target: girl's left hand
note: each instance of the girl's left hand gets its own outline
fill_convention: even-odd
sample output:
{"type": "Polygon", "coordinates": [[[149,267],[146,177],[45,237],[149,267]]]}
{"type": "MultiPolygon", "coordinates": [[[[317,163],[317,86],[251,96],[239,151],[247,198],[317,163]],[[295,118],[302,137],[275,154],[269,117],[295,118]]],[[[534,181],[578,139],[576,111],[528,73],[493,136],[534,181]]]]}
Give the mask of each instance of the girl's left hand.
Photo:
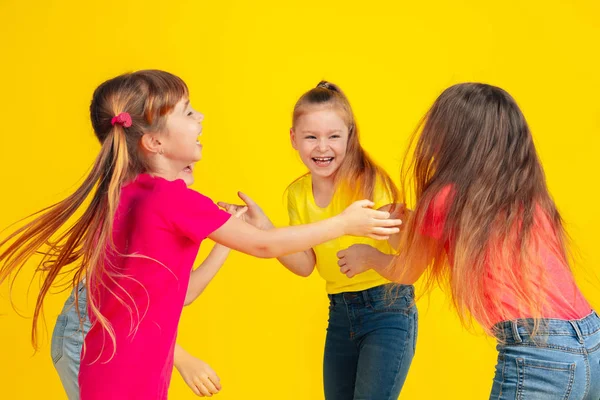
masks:
{"type": "Polygon", "coordinates": [[[194,393],[200,397],[212,397],[212,395],[217,394],[221,389],[220,379],[211,367],[206,362],[194,357],[188,353],[184,353],[180,358],[175,366],[187,385],[191,388],[194,393]]]}
{"type": "Polygon", "coordinates": [[[371,246],[364,244],[354,244],[348,248],[337,253],[338,260],[338,264],[340,268],[340,272],[344,274],[349,278],[353,277],[372,268],[373,263],[372,261],[379,250],[376,249],[371,246]]]}

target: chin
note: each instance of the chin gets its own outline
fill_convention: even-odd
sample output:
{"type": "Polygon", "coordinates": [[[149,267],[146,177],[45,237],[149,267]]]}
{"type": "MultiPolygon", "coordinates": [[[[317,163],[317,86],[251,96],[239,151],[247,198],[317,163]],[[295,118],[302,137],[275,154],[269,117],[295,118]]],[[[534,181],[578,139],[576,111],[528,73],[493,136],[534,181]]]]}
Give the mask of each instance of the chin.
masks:
{"type": "Polygon", "coordinates": [[[194,183],[194,177],[191,175],[187,175],[186,173],[186,176],[182,178],[188,187],[194,183]]]}
{"type": "Polygon", "coordinates": [[[321,178],[325,178],[326,179],[334,177],[337,170],[338,169],[331,171],[315,170],[311,171],[311,173],[313,176],[317,176],[321,178]]]}

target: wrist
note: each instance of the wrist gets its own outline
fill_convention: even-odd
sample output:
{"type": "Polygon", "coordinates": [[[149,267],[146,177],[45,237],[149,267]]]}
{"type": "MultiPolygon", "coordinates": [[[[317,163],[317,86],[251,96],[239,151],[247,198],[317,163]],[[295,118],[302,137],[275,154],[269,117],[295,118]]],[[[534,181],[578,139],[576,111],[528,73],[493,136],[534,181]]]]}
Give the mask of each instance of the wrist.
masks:
{"type": "Polygon", "coordinates": [[[388,265],[392,259],[392,256],[384,253],[375,248],[370,248],[370,253],[367,258],[368,262],[368,266],[378,272],[381,272],[386,269],[388,265]]]}
{"type": "Polygon", "coordinates": [[[343,214],[339,214],[335,216],[330,218],[331,223],[338,237],[339,236],[349,235],[349,231],[348,233],[349,228],[348,223],[344,217],[343,214]]]}
{"type": "Polygon", "coordinates": [[[261,223],[260,229],[263,230],[269,230],[275,228],[274,224],[268,218],[264,218],[266,219],[261,223]]]}

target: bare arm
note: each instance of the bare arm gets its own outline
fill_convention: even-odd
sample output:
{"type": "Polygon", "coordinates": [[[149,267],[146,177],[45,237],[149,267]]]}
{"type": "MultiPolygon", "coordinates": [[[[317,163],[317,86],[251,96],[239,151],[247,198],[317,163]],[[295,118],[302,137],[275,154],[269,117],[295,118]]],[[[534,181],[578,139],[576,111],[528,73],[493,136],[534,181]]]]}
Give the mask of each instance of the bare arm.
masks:
{"type": "Polygon", "coordinates": [[[435,250],[432,240],[426,240],[419,252],[419,257],[410,268],[406,268],[406,263],[402,252],[396,255],[386,254],[371,246],[363,244],[357,244],[338,252],[338,263],[341,272],[351,278],[372,268],[383,277],[391,281],[403,284],[413,284],[417,281],[434,258],[435,250]]]}
{"type": "Polygon", "coordinates": [[[282,265],[295,274],[303,277],[307,277],[311,275],[315,267],[316,263],[316,256],[312,248],[305,251],[288,255],[286,256],[278,257],[278,260],[282,265]]]}
{"type": "MultiPolygon", "coordinates": [[[[313,271],[316,264],[316,256],[312,248],[307,250],[279,257],[277,259],[281,264],[294,274],[304,277],[310,276],[313,271]]],[[[274,226],[268,217],[261,211],[262,214],[260,223],[261,229],[273,229],[274,226]]],[[[248,205],[249,212],[251,211],[253,206],[249,204],[249,201],[245,200],[248,205]]],[[[248,200],[253,201],[251,199],[247,198],[248,200]]]]}
{"type": "Polygon", "coordinates": [[[230,252],[230,249],[219,244],[215,244],[215,245],[205,260],[191,274],[184,305],[189,305],[201,294],[218,272],[226,260],[230,252]]]}
{"type": "MultiPolygon", "coordinates": [[[[405,220],[408,218],[408,213],[412,211],[408,210],[404,204],[389,204],[378,209],[382,211],[386,211],[390,212],[390,218],[405,220]]],[[[395,234],[389,236],[388,242],[396,251],[399,247],[401,237],[401,233],[399,232],[395,234]]]]}
{"type": "Polygon", "coordinates": [[[362,200],[353,204],[339,215],[325,220],[309,224],[283,228],[274,228],[266,230],[261,230],[235,218],[231,218],[222,226],[209,236],[214,241],[236,250],[261,258],[274,258],[304,251],[314,246],[344,235],[365,236],[381,240],[387,240],[390,235],[398,232],[401,221],[389,219],[389,213],[370,209],[373,203],[367,200],[362,200]]]}
{"type": "Polygon", "coordinates": [[[218,393],[221,389],[220,379],[214,371],[208,364],[185,351],[179,344],[176,343],[174,353],[174,365],[185,382],[196,395],[202,397],[206,396],[209,397],[218,393]]]}

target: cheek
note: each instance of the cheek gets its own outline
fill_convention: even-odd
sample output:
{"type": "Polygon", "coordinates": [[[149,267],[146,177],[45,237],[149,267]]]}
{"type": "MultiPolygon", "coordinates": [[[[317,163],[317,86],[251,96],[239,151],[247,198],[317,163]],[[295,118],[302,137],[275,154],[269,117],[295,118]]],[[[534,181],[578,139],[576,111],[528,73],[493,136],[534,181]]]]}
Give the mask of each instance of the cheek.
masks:
{"type": "Polygon", "coordinates": [[[344,158],[346,154],[347,146],[345,143],[340,143],[333,146],[333,149],[335,153],[337,158],[342,159],[344,158]]]}
{"type": "Polygon", "coordinates": [[[301,157],[302,158],[306,159],[310,158],[310,157],[312,150],[312,146],[309,144],[304,143],[306,144],[302,144],[298,147],[298,151],[301,157]]]}

